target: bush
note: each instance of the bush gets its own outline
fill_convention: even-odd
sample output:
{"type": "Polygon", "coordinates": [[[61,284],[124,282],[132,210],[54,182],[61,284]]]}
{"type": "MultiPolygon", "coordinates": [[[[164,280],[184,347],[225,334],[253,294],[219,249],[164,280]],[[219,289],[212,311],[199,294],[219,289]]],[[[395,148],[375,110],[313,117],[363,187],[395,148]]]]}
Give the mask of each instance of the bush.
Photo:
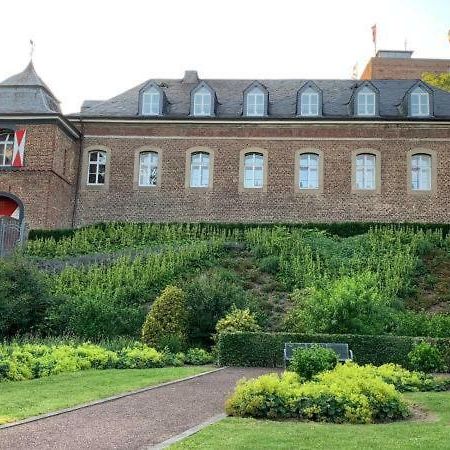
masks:
{"type": "Polygon", "coordinates": [[[319,373],[327,370],[331,370],[337,365],[338,361],[336,353],[333,350],[317,346],[309,348],[299,348],[294,351],[292,359],[289,368],[296,372],[299,376],[308,380],[312,379],[313,376],[319,373]]]}
{"type": "Polygon", "coordinates": [[[259,262],[259,267],[262,272],[265,272],[273,275],[277,273],[279,270],[280,264],[279,257],[278,257],[274,255],[270,255],[272,256],[263,257],[259,262]]]}
{"type": "Polygon", "coordinates": [[[286,322],[287,329],[294,332],[319,333],[335,333],[376,334],[384,332],[387,325],[392,311],[388,302],[379,291],[377,275],[367,271],[350,276],[344,276],[322,287],[315,287],[294,291],[293,298],[295,306],[290,312],[286,322]]]}
{"type": "Polygon", "coordinates": [[[217,322],[216,326],[216,330],[218,334],[225,332],[255,332],[260,331],[260,327],[257,322],[255,316],[251,313],[249,309],[238,309],[233,305],[231,312],[217,322]]]}
{"type": "Polygon", "coordinates": [[[199,344],[210,344],[211,337],[215,332],[216,323],[229,312],[234,304],[238,308],[246,308],[249,304],[250,300],[248,295],[239,283],[237,276],[230,271],[221,269],[222,270],[213,270],[202,274],[192,279],[185,287],[188,312],[188,319],[189,339],[190,343],[199,344]]]}
{"type": "Polygon", "coordinates": [[[0,259],[0,338],[8,338],[19,334],[40,332],[45,329],[46,316],[48,309],[52,303],[53,299],[49,292],[45,278],[35,268],[25,261],[19,258],[0,259]]]}
{"type": "MultiPolygon", "coordinates": [[[[381,365],[387,363],[394,363],[407,367],[409,363],[408,354],[413,348],[416,343],[424,339],[385,335],[381,336],[359,335],[352,335],[277,333],[258,332],[260,333],[223,333],[218,336],[218,356],[219,364],[225,366],[281,367],[283,363],[283,351],[285,342],[336,342],[347,343],[354,354],[355,363],[368,364],[381,365]]],[[[450,339],[426,339],[437,347],[443,356],[446,365],[450,366],[450,339]]]]}
{"type": "Polygon", "coordinates": [[[414,346],[414,347],[408,355],[409,360],[410,364],[413,369],[427,373],[434,372],[442,372],[446,369],[442,355],[437,347],[427,342],[420,342],[414,346]]]}
{"type": "Polygon", "coordinates": [[[300,383],[300,378],[294,373],[286,372],[280,376],[273,374],[265,375],[252,380],[244,380],[239,383],[234,393],[225,405],[227,413],[235,416],[277,419],[296,418],[303,420],[323,421],[339,423],[370,423],[397,420],[407,417],[409,413],[408,409],[401,396],[392,385],[386,383],[376,376],[368,376],[355,365],[348,366],[344,365],[318,376],[317,380],[304,383],[300,383]]]}
{"type": "Polygon", "coordinates": [[[212,363],[214,361],[214,357],[209,353],[205,350],[200,348],[190,348],[186,354],[186,358],[185,362],[188,364],[195,365],[204,365],[212,363]]]}
{"type": "Polygon", "coordinates": [[[126,348],[119,352],[119,359],[117,363],[117,368],[124,369],[136,369],[164,367],[164,355],[156,350],[156,349],[143,345],[130,348],[126,348]]]}
{"type": "Polygon", "coordinates": [[[180,289],[173,286],[167,286],[160,295],[154,302],[143,326],[142,333],[142,337],[144,342],[157,348],[162,349],[169,347],[170,351],[175,352],[179,351],[185,345],[186,341],[187,323],[185,293],[180,289]]]}

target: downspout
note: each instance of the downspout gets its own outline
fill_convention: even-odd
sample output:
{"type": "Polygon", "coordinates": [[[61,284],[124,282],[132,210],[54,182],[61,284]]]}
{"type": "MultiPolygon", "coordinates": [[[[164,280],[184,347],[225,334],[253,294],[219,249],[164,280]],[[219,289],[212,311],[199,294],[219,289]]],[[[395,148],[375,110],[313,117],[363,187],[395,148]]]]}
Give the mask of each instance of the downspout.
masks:
{"type": "Polygon", "coordinates": [[[75,196],[73,208],[72,221],[71,225],[74,229],[75,227],[77,210],[79,201],[79,190],[81,182],[82,170],[82,153],[84,134],[84,125],[80,116],[80,132],[79,147],[78,162],[76,182],[75,189],[75,196]]]}

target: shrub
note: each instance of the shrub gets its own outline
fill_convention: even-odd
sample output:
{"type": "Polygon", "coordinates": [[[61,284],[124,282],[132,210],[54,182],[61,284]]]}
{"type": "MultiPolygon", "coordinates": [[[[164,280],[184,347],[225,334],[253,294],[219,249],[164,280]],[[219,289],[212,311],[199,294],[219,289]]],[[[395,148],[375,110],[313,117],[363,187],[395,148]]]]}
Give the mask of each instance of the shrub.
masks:
{"type": "Polygon", "coordinates": [[[264,272],[275,275],[279,270],[279,262],[280,264],[279,257],[273,255],[262,258],[259,262],[259,267],[262,272],[264,272]]]}
{"type": "Polygon", "coordinates": [[[21,334],[42,331],[45,327],[45,321],[48,309],[52,303],[53,299],[49,292],[45,279],[36,269],[24,260],[19,258],[0,259],[0,338],[6,338],[21,334]]]}
{"type": "Polygon", "coordinates": [[[417,343],[408,355],[409,360],[411,367],[418,371],[422,371],[426,373],[435,372],[440,372],[446,370],[444,363],[443,357],[437,347],[427,342],[421,342],[417,343]]]}
{"type": "Polygon", "coordinates": [[[164,359],[163,354],[159,352],[156,349],[143,345],[130,348],[126,348],[119,352],[117,366],[119,369],[137,369],[161,367],[164,367],[164,359]]]}
{"type": "Polygon", "coordinates": [[[177,367],[182,366],[185,364],[186,360],[186,356],[183,352],[173,353],[167,350],[166,349],[163,353],[163,358],[164,366],[173,366],[177,367]]]}
{"type": "Polygon", "coordinates": [[[251,313],[249,309],[238,309],[233,305],[231,312],[217,322],[216,326],[216,330],[218,334],[225,332],[256,332],[260,330],[260,327],[257,322],[255,316],[251,313]]]}
{"type": "Polygon", "coordinates": [[[205,350],[200,348],[190,348],[186,354],[186,358],[185,361],[187,364],[198,365],[203,365],[212,363],[214,361],[214,357],[209,353],[205,350]]]}
{"type": "MultiPolygon", "coordinates": [[[[334,342],[347,343],[354,354],[355,361],[360,364],[370,364],[381,365],[387,363],[396,363],[405,367],[409,365],[408,354],[419,340],[419,338],[384,335],[380,336],[360,335],[309,334],[291,333],[274,333],[261,332],[257,333],[221,333],[217,341],[219,365],[232,366],[279,367],[283,366],[283,351],[285,342],[334,342]]],[[[426,339],[438,348],[443,356],[446,365],[450,366],[450,339],[426,339]]]]}
{"type": "Polygon", "coordinates": [[[187,323],[185,293],[180,289],[173,286],[167,286],[160,295],[154,302],[143,326],[142,335],[143,341],[160,349],[167,347],[174,352],[178,351],[184,346],[186,341],[187,323]]]}
{"type": "Polygon", "coordinates": [[[309,348],[299,348],[294,351],[292,359],[289,368],[296,372],[301,377],[310,380],[315,375],[321,372],[332,369],[337,365],[338,361],[336,353],[333,350],[317,346],[309,348]]]}
{"type": "Polygon", "coordinates": [[[362,273],[349,276],[344,276],[322,287],[315,287],[294,291],[293,298],[295,305],[289,314],[285,325],[289,331],[301,332],[334,333],[375,334],[383,333],[389,320],[391,310],[388,302],[379,291],[377,275],[367,271],[362,273]]]}
{"type": "Polygon", "coordinates": [[[409,412],[400,395],[393,386],[386,383],[376,376],[369,377],[359,371],[357,366],[345,367],[345,374],[341,372],[335,372],[338,368],[318,376],[316,381],[301,383],[297,374],[286,372],[280,376],[273,374],[265,375],[252,380],[244,380],[239,383],[230,399],[226,403],[227,414],[244,417],[249,416],[275,419],[296,418],[303,420],[324,421],[339,423],[369,423],[396,420],[407,417],[409,412]]]}
{"type": "Polygon", "coordinates": [[[189,339],[190,343],[196,343],[209,344],[211,336],[215,333],[215,329],[217,322],[229,312],[233,305],[239,308],[245,308],[249,306],[250,300],[248,295],[239,283],[239,280],[235,274],[227,270],[220,269],[209,271],[194,278],[185,286],[188,317],[189,339]]]}

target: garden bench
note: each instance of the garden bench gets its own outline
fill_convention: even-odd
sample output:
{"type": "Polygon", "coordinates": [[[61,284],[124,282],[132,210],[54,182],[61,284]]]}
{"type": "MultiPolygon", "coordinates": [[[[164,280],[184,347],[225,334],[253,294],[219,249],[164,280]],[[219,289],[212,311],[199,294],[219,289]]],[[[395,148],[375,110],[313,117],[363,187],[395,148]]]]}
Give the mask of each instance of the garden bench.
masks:
{"type": "Polygon", "coordinates": [[[340,362],[344,362],[348,360],[353,360],[353,352],[349,349],[348,344],[344,343],[285,343],[284,352],[284,366],[286,369],[287,362],[291,360],[293,355],[294,351],[299,348],[308,348],[318,346],[331,349],[336,352],[337,355],[340,362]]]}

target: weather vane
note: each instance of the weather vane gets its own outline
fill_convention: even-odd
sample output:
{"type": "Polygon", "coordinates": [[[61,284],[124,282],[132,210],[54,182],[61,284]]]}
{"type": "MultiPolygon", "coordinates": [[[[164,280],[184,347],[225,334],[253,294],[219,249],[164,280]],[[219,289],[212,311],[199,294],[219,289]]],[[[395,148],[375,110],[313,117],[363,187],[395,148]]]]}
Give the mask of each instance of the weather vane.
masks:
{"type": "Polygon", "coordinates": [[[35,46],[34,41],[30,39],[30,60],[32,60],[35,46]]]}

